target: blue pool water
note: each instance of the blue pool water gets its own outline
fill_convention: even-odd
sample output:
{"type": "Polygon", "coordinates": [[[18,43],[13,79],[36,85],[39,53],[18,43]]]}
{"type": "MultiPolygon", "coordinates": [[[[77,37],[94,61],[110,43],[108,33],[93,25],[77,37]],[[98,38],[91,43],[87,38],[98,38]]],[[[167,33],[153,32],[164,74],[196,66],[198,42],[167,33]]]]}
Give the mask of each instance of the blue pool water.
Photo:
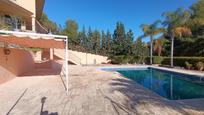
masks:
{"type": "Polygon", "coordinates": [[[123,75],[123,76],[135,81],[141,85],[149,89],[166,98],[171,100],[188,99],[200,98],[204,98],[204,79],[203,81],[202,77],[196,76],[192,76],[178,73],[170,72],[162,70],[150,68],[142,69],[124,69],[120,68],[122,69],[106,69],[104,70],[109,70],[116,71],[123,75]]]}

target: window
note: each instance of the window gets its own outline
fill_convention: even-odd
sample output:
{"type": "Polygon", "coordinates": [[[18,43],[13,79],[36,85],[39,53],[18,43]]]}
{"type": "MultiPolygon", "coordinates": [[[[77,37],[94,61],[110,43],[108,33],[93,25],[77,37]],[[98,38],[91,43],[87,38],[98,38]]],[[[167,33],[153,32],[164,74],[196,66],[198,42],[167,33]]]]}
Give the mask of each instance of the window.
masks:
{"type": "Polygon", "coordinates": [[[20,18],[13,16],[12,17],[9,15],[5,15],[4,17],[4,21],[6,25],[10,26],[13,30],[17,30],[21,29],[21,22],[20,18]]]}
{"type": "Polygon", "coordinates": [[[12,20],[10,16],[8,15],[3,16],[5,17],[4,22],[9,25],[12,25],[12,20]]]}

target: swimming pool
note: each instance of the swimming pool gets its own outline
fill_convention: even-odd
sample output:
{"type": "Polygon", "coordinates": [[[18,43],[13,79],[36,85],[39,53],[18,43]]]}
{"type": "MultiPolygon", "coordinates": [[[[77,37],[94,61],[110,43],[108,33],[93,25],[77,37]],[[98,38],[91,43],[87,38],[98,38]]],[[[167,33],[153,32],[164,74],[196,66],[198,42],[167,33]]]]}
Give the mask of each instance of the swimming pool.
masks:
{"type": "Polygon", "coordinates": [[[163,70],[152,68],[109,68],[105,68],[102,70],[116,71],[123,75],[123,76],[135,81],[141,85],[149,89],[163,97],[164,97],[171,100],[189,99],[200,98],[204,98],[204,78],[199,76],[195,76],[184,74],[166,71],[167,70],[163,70]]]}

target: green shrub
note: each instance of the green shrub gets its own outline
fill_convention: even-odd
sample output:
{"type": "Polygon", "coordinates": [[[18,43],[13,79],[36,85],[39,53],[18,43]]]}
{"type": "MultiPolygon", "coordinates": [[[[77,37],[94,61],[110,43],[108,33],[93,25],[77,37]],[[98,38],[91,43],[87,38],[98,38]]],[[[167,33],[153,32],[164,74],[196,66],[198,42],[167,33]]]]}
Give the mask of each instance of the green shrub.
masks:
{"type": "MultiPolygon", "coordinates": [[[[153,56],[153,60],[152,58],[153,62],[153,64],[161,64],[165,57],[159,56],[153,56]]],[[[146,57],[145,59],[145,63],[148,64],[150,64],[150,57],[146,57]]]]}
{"type": "Polygon", "coordinates": [[[123,56],[121,62],[122,64],[126,64],[129,63],[132,57],[130,56],[123,56]]]}
{"type": "Polygon", "coordinates": [[[202,71],[204,67],[204,63],[203,62],[199,62],[197,63],[196,63],[195,67],[199,70],[201,70],[202,71]]]}
{"type": "Polygon", "coordinates": [[[150,63],[150,57],[146,57],[144,60],[145,63],[148,64],[150,63]]]}
{"type": "Polygon", "coordinates": [[[120,64],[122,59],[122,56],[112,56],[108,58],[111,60],[111,64],[120,64]]]}
{"type": "Polygon", "coordinates": [[[154,56],[153,59],[153,64],[161,64],[161,62],[162,62],[164,57],[160,56],[154,56]]]}
{"type": "Polygon", "coordinates": [[[119,55],[121,56],[112,56],[108,58],[111,59],[111,63],[114,64],[126,64],[130,62],[131,58],[131,56],[119,55]]]}
{"type": "Polygon", "coordinates": [[[139,56],[132,56],[131,61],[130,59],[129,63],[134,64],[134,63],[141,64],[144,62],[145,62],[146,58],[145,60],[145,57],[139,56]]]}
{"type": "Polygon", "coordinates": [[[191,69],[192,68],[192,64],[190,64],[190,63],[186,61],[185,64],[187,69],[191,69]]]}

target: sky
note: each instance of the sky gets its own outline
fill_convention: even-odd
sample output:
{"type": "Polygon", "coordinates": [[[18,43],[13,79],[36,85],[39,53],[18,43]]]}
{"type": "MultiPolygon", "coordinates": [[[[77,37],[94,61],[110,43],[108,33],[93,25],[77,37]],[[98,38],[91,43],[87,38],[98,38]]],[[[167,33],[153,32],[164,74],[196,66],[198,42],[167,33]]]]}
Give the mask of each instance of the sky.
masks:
{"type": "Polygon", "coordinates": [[[168,11],[173,11],[180,7],[188,8],[191,4],[195,3],[198,0],[46,0],[45,4],[44,11],[52,21],[56,22],[56,23],[61,25],[64,26],[66,19],[71,19],[76,20],[79,26],[80,31],[83,25],[88,29],[89,25],[92,29],[97,29],[107,31],[107,29],[111,31],[113,33],[114,30],[116,25],[116,22],[119,21],[124,23],[126,28],[126,32],[130,29],[132,29],[136,38],[139,36],[143,34],[141,28],[140,30],[140,25],[143,24],[150,24],[154,22],[155,20],[162,19],[161,13],[168,11]]]}

